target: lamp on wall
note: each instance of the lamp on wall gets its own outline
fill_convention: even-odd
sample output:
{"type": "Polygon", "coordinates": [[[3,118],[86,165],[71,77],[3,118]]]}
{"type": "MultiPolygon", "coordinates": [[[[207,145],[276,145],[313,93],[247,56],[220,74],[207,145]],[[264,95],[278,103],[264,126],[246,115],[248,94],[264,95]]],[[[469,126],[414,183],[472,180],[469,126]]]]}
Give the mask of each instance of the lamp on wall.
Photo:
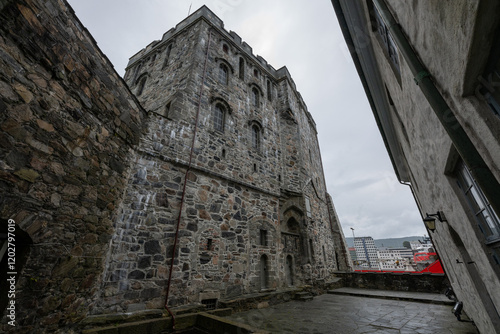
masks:
{"type": "Polygon", "coordinates": [[[423,220],[425,225],[429,231],[434,232],[436,228],[436,223],[435,225],[436,218],[441,222],[447,221],[445,216],[443,212],[441,211],[439,211],[435,214],[427,214],[426,212],[426,216],[423,220]]]}

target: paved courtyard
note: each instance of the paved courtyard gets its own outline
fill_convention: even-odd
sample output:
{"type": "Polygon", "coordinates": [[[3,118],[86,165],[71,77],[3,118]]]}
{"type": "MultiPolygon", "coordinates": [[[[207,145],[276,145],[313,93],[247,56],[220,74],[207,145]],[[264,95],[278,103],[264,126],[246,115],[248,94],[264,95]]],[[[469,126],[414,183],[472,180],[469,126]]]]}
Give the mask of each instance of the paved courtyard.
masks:
{"type": "Polygon", "coordinates": [[[355,333],[422,334],[475,334],[479,333],[471,322],[459,322],[451,312],[452,306],[417,302],[344,295],[324,294],[308,302],[294,301],[262,309],[253,310],[232,315],[230,319],[248,324],[254,327],[266,330],[272,333],[301,333],[328,334],[337,333],[344,334],[355,333]]]}

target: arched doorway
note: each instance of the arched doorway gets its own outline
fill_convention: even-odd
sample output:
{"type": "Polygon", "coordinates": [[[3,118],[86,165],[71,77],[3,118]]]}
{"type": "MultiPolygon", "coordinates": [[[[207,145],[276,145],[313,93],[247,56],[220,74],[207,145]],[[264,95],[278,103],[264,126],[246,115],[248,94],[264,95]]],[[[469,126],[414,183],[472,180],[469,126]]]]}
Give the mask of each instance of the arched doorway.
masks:
{"type": "Polygon", "coordinates": [[[261,290],[266,289],[269,287],[269,279],[268,260],[267,255],[263,254],[260,258],[260,286],[261,290]]]}
{"type": "Polygon", "coordinates": [[[289,255],[286,257],[285,268],[286,277],[287,285],[289,286],[293,286],[294,282],[294,278],[293,277],[294,273],[293,266],[293,259],[291,255],[289,255]]]}

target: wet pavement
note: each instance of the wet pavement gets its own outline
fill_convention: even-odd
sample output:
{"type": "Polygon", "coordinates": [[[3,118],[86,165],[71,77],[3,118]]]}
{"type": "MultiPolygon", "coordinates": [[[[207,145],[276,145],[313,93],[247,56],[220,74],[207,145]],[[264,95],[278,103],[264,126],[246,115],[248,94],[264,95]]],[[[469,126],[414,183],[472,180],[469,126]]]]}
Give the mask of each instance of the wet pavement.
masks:
{"type": "MultiPolygon", "coordinates": [[[[326,334],[337,333],[344,334],[357,333],[440,334],[479,334],[472,322],[460,321],[451,313],[452,307],[449,300],[444,295],[357,289],[343,288],[335,291],[342,294],[326,294],[315,297],[311,302],[293,301],[269,307],[234,314],[227,318],[273,333],[303,333],[326,334]]],[[[461,317],[466,320],[466,315],[461,317]]]]}

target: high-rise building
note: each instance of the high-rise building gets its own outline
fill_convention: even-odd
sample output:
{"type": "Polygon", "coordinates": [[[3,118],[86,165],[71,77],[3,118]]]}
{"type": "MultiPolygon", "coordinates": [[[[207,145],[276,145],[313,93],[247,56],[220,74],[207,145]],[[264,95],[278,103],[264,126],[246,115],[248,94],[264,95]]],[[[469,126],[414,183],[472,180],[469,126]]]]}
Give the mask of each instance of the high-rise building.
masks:
{"type": "Polygon", "coordinates": [[[500,22],[499,18],[500,2],[491,0],[464,1],[332,0],[341,27],[398,178],[400,182],[411,188],[422,217],[426,221],[433,243],[457,297],[463,304],[463,309],[474,321],[481,333],[500,333],[500,154],[500,22]]]}
{"type": "Polygon", "coordinates": [[[354,245],[356,252],[357,261],[360,267],[363,268],[378,269],[378,261],[377,248],[372,237],[354,237],[354,245]]]}

